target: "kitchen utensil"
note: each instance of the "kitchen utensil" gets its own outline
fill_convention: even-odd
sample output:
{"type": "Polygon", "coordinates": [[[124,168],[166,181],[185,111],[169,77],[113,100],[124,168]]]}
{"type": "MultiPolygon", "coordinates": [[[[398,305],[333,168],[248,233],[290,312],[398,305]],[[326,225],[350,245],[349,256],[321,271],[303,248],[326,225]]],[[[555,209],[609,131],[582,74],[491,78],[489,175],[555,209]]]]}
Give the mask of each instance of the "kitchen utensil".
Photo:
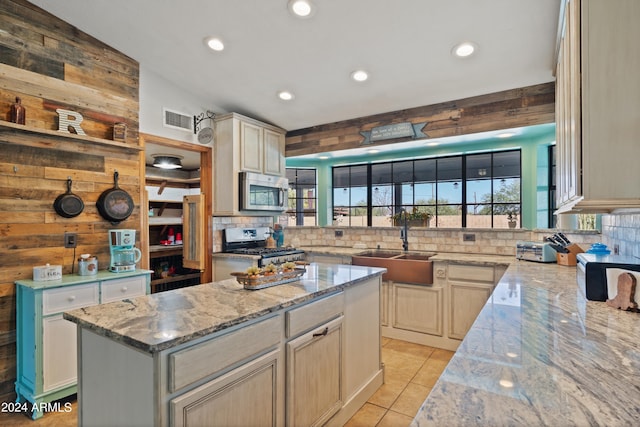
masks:
{"type": "Polygon", "coordinates": [[[67,192],[57,197],[53,205],[55,211],[59,215],[66,218],[70,218],[78,216],[84,210],[84,204],[81,198],[71,192],[72,181],[70,177],[67,180],[67,192]]]}
{"type": "Polygon", "coordinates": [[[130,195],[125,191],[119,188],[118,183],[118,172],[114,170],[114,187],[103,192],[96,203],[96,206],[101,216],[105,219],[113,223],[118,223],[128,218],[131,214],[134,208],[134,202],[130,195]]]}
{"type": "Polygon", "coordinates": [[[556,234],[565,242],[565,245],[570,245],[571,243],[571,241],[562,233],[560,232],[556,234]]]}

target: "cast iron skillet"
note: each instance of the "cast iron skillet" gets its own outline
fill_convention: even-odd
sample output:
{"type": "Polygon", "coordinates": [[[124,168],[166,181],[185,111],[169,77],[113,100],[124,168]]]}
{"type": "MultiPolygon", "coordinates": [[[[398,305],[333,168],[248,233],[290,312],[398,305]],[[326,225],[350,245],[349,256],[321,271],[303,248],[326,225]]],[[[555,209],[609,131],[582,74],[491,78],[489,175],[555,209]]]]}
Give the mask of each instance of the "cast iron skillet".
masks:
{"type": "Polygon", "coordinates": [[[125,191],[119,188],[118,183],[118,172],[114,170],[114,187],[102,193],[96,203],[96,206],[101,216],[112,223],[118,223],[127,219],[131,214],[134,208],[134,203],[130,195],[125,191]]]}
{"type": "Polygon", "coordinates": [[[84,210],[84,204],[81,198],[71,192],[72,181],[70,177],[67,180],[67,192],[58,196],[54,202],[53,206],[57,214],[66,218],[72,218],[77,216],[84,210]]]}

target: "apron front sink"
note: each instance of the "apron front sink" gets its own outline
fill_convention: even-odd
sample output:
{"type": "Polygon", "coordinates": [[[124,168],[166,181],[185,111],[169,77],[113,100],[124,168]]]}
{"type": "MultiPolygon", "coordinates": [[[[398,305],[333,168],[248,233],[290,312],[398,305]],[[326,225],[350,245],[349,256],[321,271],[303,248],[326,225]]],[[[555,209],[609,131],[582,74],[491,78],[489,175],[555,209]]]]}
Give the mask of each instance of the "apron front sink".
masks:
{"type": "Polygon", "coordinates": [[[429,285],[433,284],[433,265],[430,257],[436,254],[430,253],[400,252],[385,251],[367,251],[352,256],[352,264],[357,265],[386,268],[387,272],[381,276],[383,280],[390,280],[395,282],[425,285],[429,285]]]}

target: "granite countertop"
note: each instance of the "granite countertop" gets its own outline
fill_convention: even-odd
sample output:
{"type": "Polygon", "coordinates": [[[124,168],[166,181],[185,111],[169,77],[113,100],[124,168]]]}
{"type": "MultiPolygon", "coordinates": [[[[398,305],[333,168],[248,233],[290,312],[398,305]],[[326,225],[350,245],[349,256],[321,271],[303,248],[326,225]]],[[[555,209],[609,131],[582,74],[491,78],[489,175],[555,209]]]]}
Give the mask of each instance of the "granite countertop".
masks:
{"type": "Polygon", "coordinates": [[[384,268],[323,264],[310,264],[300,280],[259,290],[247,290],[234,279],[188,287],[65,312],[64,318],[101,335],[150,353],[161,351],[290,306],[305,302],[323,295],[339,291],[349,286],[384,273],[384,268]]]}
{"type": "MultiPolygon", "coordinates": [[[[492,255],[472,253],[455,253],[427,251],[426,253],[436,253],[431,259],[435,261],[445,261],[454,263],[477,264],[479,265],[490,264],[508,265],[518,261],[513,255],[492,255]]],[[[311,246],[299,248],[306,252],[331,255],[344,255],[351,256],[363,252],[377,250],[374,249],[330,246],[311,246]]],[[[402,250],[379,249],[382,251],[402,253],[402,250]]],[[[408,251],[411,253],[420,253],[420,251],[408,251]]]]}
{"type": "Polygon", "coordinates": [[[576,269],[555,264],[542,264],[522,261],[512,263],[414,419],[412,426],[436,426],[573,425],[577,426],[596,425],[636,425],[640,419],[640,346],[640,314],[613,309],[602,302],[586,301],[576,282],[576,269]]]}
{"type": "Polygon", "coordinates": [[[128,277],[137,276],[144,274],[151,274],[152,270],[137,269],[136,270],[116,273],[105,270],[100,270],[94,275],[65,274],[61,279],[48,281],[35,281],[28,279],[15,281],[16,284],[34,289],[43,289],[77,285],[82,284],[110,280],[120,279],[128,277]]]}

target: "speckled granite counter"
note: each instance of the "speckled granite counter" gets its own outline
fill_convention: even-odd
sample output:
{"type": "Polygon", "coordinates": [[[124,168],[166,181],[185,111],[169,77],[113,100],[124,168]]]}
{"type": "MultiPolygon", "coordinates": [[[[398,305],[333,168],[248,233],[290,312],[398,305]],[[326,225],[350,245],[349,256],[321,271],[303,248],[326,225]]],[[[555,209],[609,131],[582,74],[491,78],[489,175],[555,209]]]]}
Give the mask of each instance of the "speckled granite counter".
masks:
{"type": "Polygon", "coordinates": [[[640,314],[625,312],[613,309],[600,302],[587,301],[577,287],[574,268],[548,264],[522,262],[512,262],[486,305],[414,419],[412,426],[480,426],[596,425],[619,426],[636,425],[640,419],[640,346],[640,314]]]}
{"type": "Polygon", "coordinates": [[[150,353],[161,351],[264,315],[344,288],[384,273],[386,269],[343,265],[311,264],[299,281],[259,290],[246,290],[234,279],[200,285],[66,312],[64,318],[94,332],[150,353]]]}

